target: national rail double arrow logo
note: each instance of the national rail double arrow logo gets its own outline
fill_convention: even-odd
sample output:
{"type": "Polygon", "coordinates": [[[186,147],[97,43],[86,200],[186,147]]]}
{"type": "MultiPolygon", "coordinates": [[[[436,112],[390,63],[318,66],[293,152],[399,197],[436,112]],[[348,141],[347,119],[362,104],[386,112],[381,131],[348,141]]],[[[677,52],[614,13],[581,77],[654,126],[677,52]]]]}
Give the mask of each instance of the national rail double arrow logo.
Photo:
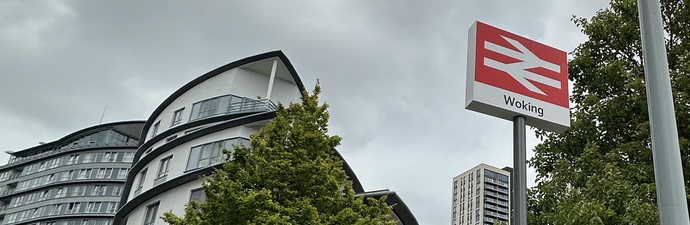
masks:
{"type": "Polygon", "coordinates": [[[565,52],[515,34],[497,28],[484,23],[478,22],[476,26],[476,39],[472,41],[477,48],[474,56],[475,80],[488,85],[528,97],[551,103],[563,107],[568,107],[567,56],[565,52]]]}
{"type": "Polygon", "coordinates": [[[467,109],[512,121],[517,116],[526,116],[526,125],[560,133],[570,127],[567,56],[566,52],[476,20],[469,30],[465,105],[467,109]]]}
{"type": "Polygon", "coordinates": [[[490,58],[484,58],[484,65],[506,72],[508,74],[526,88],[533,92],[543,95],[548,95],[532,83],[528,81],[528,79],[554,88],[561,89],[561,81],[526,70],[528,69],[540,67],[550,70],[559,74],[561,69],[559,65],[543,60],[538,57],[526,47],[518,41],[501,35],[502,38],[520,51],[516,51],[488,41],[484,41],[485,49],[511,57],[520,60],[519,62],[507,63],[502,63],[490,58]]]}

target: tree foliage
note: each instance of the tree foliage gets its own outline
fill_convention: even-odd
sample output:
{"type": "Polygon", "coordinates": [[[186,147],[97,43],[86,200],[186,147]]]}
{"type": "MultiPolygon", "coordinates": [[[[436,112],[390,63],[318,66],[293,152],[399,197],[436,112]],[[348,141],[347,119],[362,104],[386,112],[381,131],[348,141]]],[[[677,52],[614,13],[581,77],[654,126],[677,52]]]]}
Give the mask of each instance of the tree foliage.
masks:
{"type": "MultiPolygon", "coordinates": [[[[647,106],[637,4],[637,0],[612,0],[607,8],[599,11],[590,19],[573,17],[574,22],[589,39],[572,51],[572,58],[569,62],[569,77],[573,82],[571,128],[561,135],[537,130],[537,135],[543,142],[535,147],[535,155],[528,163],[537,170],[537,184],[529,193],[529,224],[658,224],[656,193],[647,106]]],[[[683,164],[684,168],[690,168],[690,76],[690,7],[687,1],[661,0],[662,12],[673,92],[683,164]]],[[[687,188],[690,170],[683,170],[687,188]]]]}
{"type": "Polygon", "coordinates": [[[277,117],[251,137],[251,147],[235,146],[233,151],[224,150],[224,154],[228,157],[224,164],[212,174],[203,178],[203,187],[207,199],[202,202],[191,202],[186,208],[184,216],[177,216],[170,212],[164,213],[163,220],[173,225],[216,225],[220,224],[247,225],[300,225],[305,224],[318,225],[322,224],[343,225],[396,224],[391,215],[391,207],[385,203],[385,197],[378,199],[355,196],[352,185],[343,169],[343,161],[335,154],[336,148],[340,143],[341,137],[328,135],[328,104],[319,105],[318,96],[321,90],[317,83],[312,95],[304,91],[301,104],[293,103],[287,108],[280,104],[277,111],[277,117]]]}

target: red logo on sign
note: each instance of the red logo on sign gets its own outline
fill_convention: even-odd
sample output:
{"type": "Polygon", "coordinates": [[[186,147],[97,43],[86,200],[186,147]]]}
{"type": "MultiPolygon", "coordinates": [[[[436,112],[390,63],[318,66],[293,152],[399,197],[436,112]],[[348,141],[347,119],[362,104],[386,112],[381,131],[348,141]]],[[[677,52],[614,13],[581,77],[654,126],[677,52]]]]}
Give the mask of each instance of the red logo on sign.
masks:
{"type": "Polygon", "coordinates": [[[567,54],[563,51],[554,48],[517,35],[477,21],[476,33],[475,80],[482,83],[564,107],[569,108],[568,91],[567,54]]]}

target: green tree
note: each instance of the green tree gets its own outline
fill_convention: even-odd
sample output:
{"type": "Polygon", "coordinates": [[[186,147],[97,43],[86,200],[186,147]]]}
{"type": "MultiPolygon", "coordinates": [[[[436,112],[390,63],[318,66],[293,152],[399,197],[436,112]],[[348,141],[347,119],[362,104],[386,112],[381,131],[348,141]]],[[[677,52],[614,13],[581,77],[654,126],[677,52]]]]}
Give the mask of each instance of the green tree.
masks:
{"type": "MultiPolygon", "coordinates": [[[[561,135],[537,130],[537,135],[543,142],[535,147],[535,155],[528,163],[537,170],[537,185],[529,191],[529,224],[658,224],[656,195],[644,77],[637,5],[637,0],[612,0],[607,8],[599,11],[590,19],[573,17],[575,23],[588,38],[573,51],[569,66],[569,76],[573,82],[571,128],[561,135]]],[[[683,168],[689,168],[690,155],[690,65],[690,8],[687,1],[661,0],[669,63],[681,149],[683,168]]],[[[686,188],[689,180],[690,170],[685,170],[686,188]]]]}
{"type": "Polygon", "coordinates": [[[329,115],[326,104],[319,105],[318,96],[321,90],[317,83],[312,95],[304,91],[301,104],[293,103],[287,108],[280,104],[277,111],[277,117],[251,137],[251,147],[235,146],[233,151],[223,150],[228,158],[220,169],[215,170],[213,174],[203,178],[203,188],[206,194],[206,200],[202,202],[191,202],[186,208],[184,216],[177,216],[170,212],[164,213],[163,220],[173,225],[217,225],[222,224],[247,225],[279,224],[283,225],[322,224],[343,225],[396,224],[391,215],[391,207],[385,203],[385,197],[379,199],[356,197],[352,187],[352,182],[347,180],[342,161],[335,153],[337,147],[340,143],[341,137],[327,135],[329,115]]]}
{"type": "Polygon", "coordinates": [[[492,225],[508,225],[506,222],[502,221],[501,222],[500,220],[496,222],[492,225]]]}

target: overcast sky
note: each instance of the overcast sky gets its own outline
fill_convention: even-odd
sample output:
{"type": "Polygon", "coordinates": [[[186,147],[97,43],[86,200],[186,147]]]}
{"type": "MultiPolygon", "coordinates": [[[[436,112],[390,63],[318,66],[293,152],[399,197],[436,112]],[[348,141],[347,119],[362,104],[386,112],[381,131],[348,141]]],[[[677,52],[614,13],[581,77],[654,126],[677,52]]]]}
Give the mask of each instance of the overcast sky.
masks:
{"type": "MultiPolygon", "coordinates": [[[[480,163],[485,163],[499,167],[512,166],[512,123],[464,109],[467,30],[477,19],[570,52],[585,38],[570,20],[573,15],[589,17],[608,3],[601,0],[530,0],[526,1],[482,0],[373,1],[369,0],[289,1],[116,1],[62,1],[0,0],[0,151],[20,150],[57,139],[76,130],[98,124],[105,105],[107,109],[103,122],[146,119],[165,98],[192,79],[231,61],[272,50],[283,50],[293,63],[308,89],[312,89],[316,79],[320,79],[323,89],[322,100],[331,105],[331,132],[344,138],[340,151],[358,175],[366,190],[387,189],[396,191],[409,206],[421,224],[450,224],[452,177],[480,163]]],[[[538,140],[528,133],[528,156],[538,140]]],[[[1,153],[0,162],[7,163],[8,155],[1,153]]],[[[528,183],[534,184],[534,174],[530,172],[528,183]]]]}

